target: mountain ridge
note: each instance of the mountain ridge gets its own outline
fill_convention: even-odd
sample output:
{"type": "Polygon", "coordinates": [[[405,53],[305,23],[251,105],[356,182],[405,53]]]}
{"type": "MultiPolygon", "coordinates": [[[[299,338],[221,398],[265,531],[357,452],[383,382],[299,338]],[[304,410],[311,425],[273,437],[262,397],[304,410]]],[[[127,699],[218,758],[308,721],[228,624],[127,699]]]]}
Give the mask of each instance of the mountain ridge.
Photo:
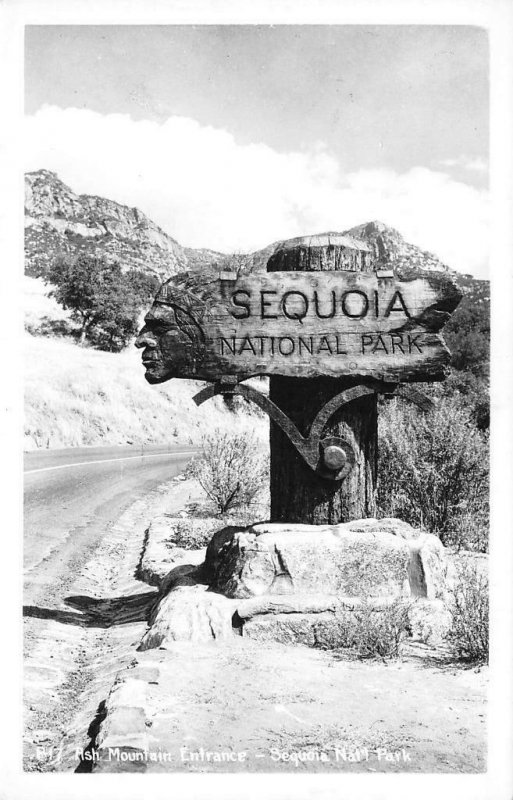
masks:
{"type": "MultiPolygon", "coordinates": [[[[77,194],[53,171],[43,169],[25,174],[25,231],[26,273],[31,276],[41,276],[55,257],[60,254],[72,256],[84,251],[111,260],[118,260],[124,269],[136,269],[156,276],[162,281],[184,271],[229,267],[235,262],[245,271],[264,269],[270,256],[281,245],[279,241],[248,254],[225,254],[209,249],[196,249],[183,246],[136,207],[130,207],[97,195],[77,194]]],[[[455,271],[433,254],[405,241],[399,231],[379,221],[375,220],[354,226],[338,234],[362,244],[373,252],[376,264],[400,271],[413,268],[429,271],[442,271],[450,274],[463,289],[479,284],[484,292],[489,283],[455,271]]]]}

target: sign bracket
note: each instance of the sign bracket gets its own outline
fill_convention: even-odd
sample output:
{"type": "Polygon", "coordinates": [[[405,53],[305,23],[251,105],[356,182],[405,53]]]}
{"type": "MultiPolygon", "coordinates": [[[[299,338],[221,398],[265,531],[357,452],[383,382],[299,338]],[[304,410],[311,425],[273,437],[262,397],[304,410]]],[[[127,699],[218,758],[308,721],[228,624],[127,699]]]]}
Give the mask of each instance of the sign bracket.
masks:
{"type": "Polygon", "coordinates": [[[417,405],[421,410],[428,411],[435,404],[426,394],[410,386],[376,381],[369,381],[347,389],[337,394],[319,410],[310,427],[308,436],[303,436],[296,426],[282,410],[264,394],[251,386],[238,382],[236,376],[224,376],[221,380],[209,384],[192,398],[198,406],[216,395],[239,395],[260,407],[285,434],[310,468],[322,478],[336,481],[340,481],[347,477],[355,463],[355,452],[350,442],[339,436],[321,437],[327,423],[337,410],[344,405],[367,395],[382,394],[386,397],[400,397],[417,405]]]}

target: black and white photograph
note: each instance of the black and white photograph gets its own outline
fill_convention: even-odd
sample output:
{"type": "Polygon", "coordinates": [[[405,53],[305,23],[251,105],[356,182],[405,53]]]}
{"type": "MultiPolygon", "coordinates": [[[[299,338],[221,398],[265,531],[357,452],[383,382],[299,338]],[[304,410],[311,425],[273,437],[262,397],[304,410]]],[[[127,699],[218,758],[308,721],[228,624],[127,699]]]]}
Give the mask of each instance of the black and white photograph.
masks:
{"type": "Polygon", "coordinates": [[[311,16],[203,14],[131,15],[109,2],[110,15],[79,13],[19,14],[11,29],[17,33],[19,135],[7,142],[6,187],[16,185],[11,272],[18,294],[15,340],[21,368],[15,416],[4,415],[17,447],[20,483],[7,492],[20,507],[18,525],[4,534],[19,539],[19,556],[3,567],[20,586],[9,600],[20,646],[16,760],[9,759],[9,800],[28,796],[86,797],[83,773],[111,786],[105,796],[143,797],[157,777],[164,796],[171,796],[232,797],[383,797],[423,791],[430,779],[441,797],[511,797],[511,766],[503,756],[511,731],[510,639],[511,521],[505,475],[511,475],[511,428],[505,410],[511,401],[511,318],[511,224],[504,224],[511,206],[511,153],[500,143],[512,120],[497,121],[498,105],[511,109],[511,96],[496,90],[511,68],[497,56],[511,15],[500,0],[438,19],[395,14],[311,16]],[[53,780],[65,780],[67,795],[45,793],[53,780]]]}

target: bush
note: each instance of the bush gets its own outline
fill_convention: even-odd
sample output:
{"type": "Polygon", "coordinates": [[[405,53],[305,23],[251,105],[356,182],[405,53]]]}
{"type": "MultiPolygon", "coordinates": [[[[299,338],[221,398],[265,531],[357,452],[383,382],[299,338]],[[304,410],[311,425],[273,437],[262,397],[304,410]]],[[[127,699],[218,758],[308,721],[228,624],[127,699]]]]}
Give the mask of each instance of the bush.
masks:
{"type": "Polygon", "coordinates": [[[477,378],[470,372],[451,370],[446,380],[435,388],[435,395],[444,396],[461,404],[465,405],[477,427],[481,430],[488,430],[490,425],[490,398],[488,380],[477,378]]]}
{"type": "Polygon", "coordinates": [[[396,516],[415,526],[427,529],[439,535],[443,543],[450,544],[457,532],[460,544],[470,547],[479,539],[479,550],[486,547],[488,520],[488,435],[477,428],[469,411],[454,399],[441,398],[433,410],[425,414],[410,406],[393,402],[384,407],[380,415],[379,444],[378,505],[382,516],[396,516]],[[469,519],[480,525],[481,535],[477,536],[475,532],[465,541],[465,525],[469,527],[469,519]]]}
{"type": "Polygon", "coordinates": [[[256,437],[248,432],[231,434],[217,430],[202,439],[202,455],[192,463],[191,471],[215,507],[216,512],[221,515],[232,509],[254,503],[268,478],[268,462],[256,437]]]}
{"type": "Polygon", "coordinates": [[[167,515],[172,517],[172,532],[166,543],[171,550],[177,547],[187,550],[196,550],[207,546],[212,538],[215,531],[219,529],[219,522],[209,519],[186,518],[178,520],[171,515],[167,515]]]}
{"type": "Polygon", "coordinates": [[[447,636],[448,640],[460,658],[472,662],[488,662],[489,652],[489,586],[488,577],[482,565],[468,558],[457,566],[455,582],[449,593],[449,606],[452,617],[452,624],[447,636]]]}
{"type": "Polygon", "coordinates": [[[476,377],[470,372],[459,371],[450,367],[447,378],[442,382],[423,385],[423,391],[436,401],[440,400],[454,403],[459,407],[465,408],[472,423],[481,431],[488,431],[490,424],[490,395],[488,379],[476,377]]]}
{"type": "Polygon", "coordinates": [[[452,529],[444,535],[444,540],[446,544],[455,548],[458,552],[463,549],[481,553],[488,553],[488,547],[489,513],[487,507],[480,509],[476,509],[471,512],[463,512],[456,517],[452,529]]]}
{"type": "Polygon", "coordinates": [[[376,608],[370,600],[366,600],[352,611],[348,617],[347,627],[344,632],[345,646],[353,649],[362,658],[385,657],[396,657],[400,654],[402,643],[410,631],[409,616],[409,603],[399,600],[388,605],[376,608]]]}

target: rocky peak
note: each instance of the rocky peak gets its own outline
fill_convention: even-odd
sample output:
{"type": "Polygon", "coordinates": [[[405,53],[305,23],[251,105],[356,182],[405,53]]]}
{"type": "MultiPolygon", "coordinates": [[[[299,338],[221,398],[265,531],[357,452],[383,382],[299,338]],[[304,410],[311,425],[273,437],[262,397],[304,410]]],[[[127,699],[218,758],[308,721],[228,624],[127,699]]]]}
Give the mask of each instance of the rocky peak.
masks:
{"type": "Polygon", "coordinates": [[[402,235],[394,228],[390,227],[379,221],[371,221],[352,228],[343,233],[365,242],[373,248],[378,264],[400,271],[412,268],[419,268],[430,271],[452,272],[447,265],[442,262],[433,254],[405,241],[402,235]]]}
{"type": "Polygon", "coordinates": [[[77,197],[67,185],[63,183],[55,173],[48,170],[39,170],[39,171],[27,174],[25,181],[25,215],[39,217],[51,215],[62,215],[69,214],[72,218],[79,212],[80,204],[77,197]]]}
{"type": "Polygon", "coordinates": [[[26,268],[28,274],[37,275],[42,274],[49,262],[59,254],[74,255],[81,250],[103,256],[108,260],[118,260],[124,269],[135,268],[147,273],[154,274],[163,280],[197,262],[207,261],[221,255],[210,251],[186,249],[138,209],[129,207],[105,198],[91,195],[77,195],[54,172],[44,169],[26,174],[25,184],[26,268]]]}

